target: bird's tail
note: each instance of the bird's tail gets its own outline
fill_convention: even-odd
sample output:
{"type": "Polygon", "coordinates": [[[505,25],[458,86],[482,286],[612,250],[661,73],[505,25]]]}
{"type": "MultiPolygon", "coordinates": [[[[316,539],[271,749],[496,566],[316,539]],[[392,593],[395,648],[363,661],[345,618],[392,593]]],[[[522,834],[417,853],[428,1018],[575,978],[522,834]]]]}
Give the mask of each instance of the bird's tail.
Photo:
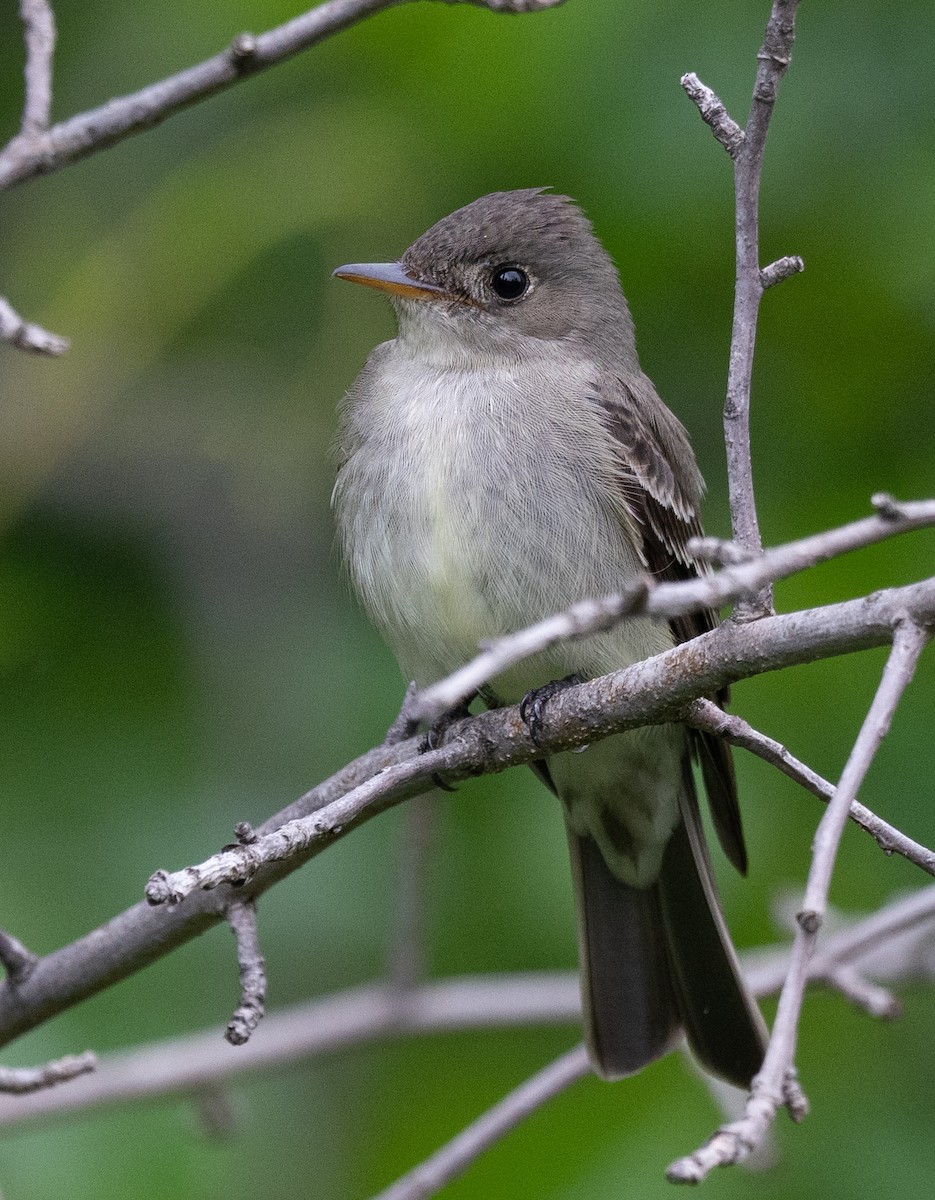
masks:
{"type": "Polygon", "coordinates": [[[616,1079],[633,1073],[674,1047],[683,1030],[696,1057],[709,1072],[745,1089],[762,1065],[767,1030],[757,1005],[744,984],[721,910],[687,761],[680,821],[666,849],[658,879],[648,888],[637,890],[613,876],[595,840],[568,830],[577,910],[585,1029],[593,1065],[602,1078],[616,1079]]]}

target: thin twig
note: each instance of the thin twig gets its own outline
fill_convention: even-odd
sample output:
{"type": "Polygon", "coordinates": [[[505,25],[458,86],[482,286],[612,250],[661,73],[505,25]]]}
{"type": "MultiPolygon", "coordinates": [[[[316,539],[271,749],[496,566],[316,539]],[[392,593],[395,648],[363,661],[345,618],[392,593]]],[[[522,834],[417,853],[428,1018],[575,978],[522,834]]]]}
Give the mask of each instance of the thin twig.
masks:
{"type": "Polygon", "coordinates": [[[435,1194],[465,1170],[476,1158],[508,1133],[533,1112],[554,1097],[590,1073],[591,1067],[585,1047],[580,1044],[525,1081],[439,1150],[378,1195],[374,1200],[422,1200],[435,1194]]]}
{"type": "Polygon", "coordinates": [[[93,1052],[87,1051],[80,1055],[67,1056],[47,1063],[39,1067],[19,1068],[0,1068],[0,1093],[20,1096],[51,1088],[57,1084],[69,1081],[95,1070],[98,1062],[97,1057],[93,1052]]]}
{"type": "MultiPolygon", "coordinates": [[[[578,974],[569,971],[454,978],[425,983],[401,995],[390,986],[367,986],[270,1013],[256,1037],[235,1052],[225,1049],[217,1028],[104,1056],[96,1073],[63,1089],[0,1102],[0,1128],[53,1115],[118,1104],[157,1095],[184,1095],[216,1086],[237,1075],[323,1055],[391,1036],[412,1036],[479,1028],[506,1028],[575,1023],[581,1019],[578,974]]],[[[935,885],[892,903],[824,939],[809,967],[810,980],[833,980],[848,968],[877,980],[900,981],[935,977],[935,885]]],[[[741,955],[744,974],[752,993],[761,998],[780,991],[789,963],[789,945],[750,950],[741,955]]]]}
{"type": "Polygon", "coordinates": [[[780,1105],[786,1103],[794,1117],[804,1113],[804,1102],[794,1076],[794,1062],[799,1017],[815,943],[824,915],[837,849],[851,805],[878,748],[887,733],[898,701],[912,678],[930,634],[906,618],[896,626],[893,645],[879,686],[850,754],[839,783],[816,832],[806,890],[788,968],[763,1066],[754,1080],[744,1118],[721,1128],[701,1149],[671,1165],[666,1175],[674,1182],[700,1183],[714,1167],[742,1161],[760,1141],[772,1122],[780,1105]]]}
{"type": "Polygon", "coordinates": [[[69,346],[68,340],[50,332],[35,324],[24,321],[5,298],[0,297],[0,341],[5,341],[20,349],[34,353],[53,357],[65,353],[69,346]]]}
{"type": "Polygon", "coordinates": [[[805,267],[803,259],[799,256],[785,256],[769,264],[760,271],[760,281],[764,291],[796,274],[804,271],[805,267]]]}
{"type": "Polygon", "coordinates": [[[241,1000],[228,1022],[225,1034],[226,1040],[232,1045],[241,1046],[246,1043],[264,1015],[266,1002],[267,982],[264,959],[260,950],[258,934],[256,904],[251,899],[232,903],[227,910],[227,920],[236,938],[237,956],[241,988],[241,1000]]]}
{"type": "MultiPolygon", "coordinates": [[[[792,755],[782,744],[758,731],[736,714],[726,712],[708,699],[696,700],[686,711],[685,719],[688,724],[722,737],[733,745],[746,749],[777,768],[826,803],[831,800],[835,790],[832,784],[792,755]]],[[[885,854],[898,853],[930,875],[935,876],[935,851],[913,840],[855,799],[851,804],[850,819],[872,836],[885,854]]]]}
{"type": "MultiPolygon", "coordinates": [[[[724,423],[733,532],[734,540],[749,550],[760,551],[761,541],[753,485],[750,440],[750,396],[759,301],[765,289],[803,267],[799,258],[782,259],[761,271],[759,263],[759,189],[767,133],[781,80],[789,65],[794,37],[794,23],[798,0],[774,0],[758,62],[751,107],[745,128],[741,131],[714,92],[693,75],[683,76],[682,85],[735,163],[735,234],[736,256],[735,298],[724,423]]],[[[749,620],[772,612],[771,588],[765,585],[756,596],[742,601],[735,613],[736,619],[749,620]]]]}
{"type": "Polygon", "coordinates": [[[26,51],[24,70],[25,94],[21,130],[23,136],[28,137],[44,132],[49,126],[52,98],[52,61],[56,37],[55,21],[51,7],[46,0],[20,0],[20,14],[24,29],[24,40],[26,51]]]}
{"type": "MultiPolygon", "coordinates": [[[[0,190],[58,169],[111,146],[129,136],[150,129],[181,110],[285,60],[364,19],[409,0],[328,0],[320,5],[263,34],[239,34],[228,47],[211,58],[131,94],[111,100],[97,108],[78,114],[44,131],[14,138],[0,155],[0,190]]],[[[525,12],[554,7],[562,0],[471,0],[494,11],[525,12]]]]}
{"type": "Polygon", "coordinates": [[[654,584],[648,577],[609,597],[584,600],[534,625],[488,644],[476,658],[443,680],[408,698],[404,709],[409,719],[433,722],[512,665],[559,642],[584,637],[603,631],[632,615],[644,613],[669,620],[708,608],[718,609],[741,598],[755,595],[763,586],[847,552],[876,543],[900,531],[935,525],[935,499],[898,504],[898,514],[882,513],[756,554],[705,538],[700,547],[706,556],[733,559],[722,570],[684,581],[654,584]]]}

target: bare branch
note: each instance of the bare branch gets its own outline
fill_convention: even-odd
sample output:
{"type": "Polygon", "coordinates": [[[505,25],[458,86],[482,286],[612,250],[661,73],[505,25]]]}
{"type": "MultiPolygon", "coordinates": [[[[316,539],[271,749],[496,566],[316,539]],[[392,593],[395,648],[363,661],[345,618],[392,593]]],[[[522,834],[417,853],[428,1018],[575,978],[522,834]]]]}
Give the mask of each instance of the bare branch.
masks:
{"type": "Polygon", "coordinates": [[[39,354],[50,356],[57,356],[66,352],[69,346],[68,340],[43,329],[39,326],[23,320],[4,297],[0,297],[0,341],[5,341],[20,349],[39,354]]]}
{"type": "Polygon", "coordinates": [[[731,118],[724,104],[712,89],[703,83],[695,73],[687,73],[680,80],[681,86],[697,107],[702,118],[709,126],[716,139],[724,148],[732,159],[736,159],[745,139],[745,133],[738,123],[731,118]]]}
{"type": "Polygon", "coordinates": [[[519,14],[545,10],[551,8],[556,7],[565,2],[565,0],[443,0],[451,4],[465,2],[499,12],[507,12],[519,14]]]}
{"type": "Polygon", "coordinates": [[[52,97],[52,60],[56,37],[55,22],[51,7],[46,0],[20,0],[20,14],[24,29],[24,39],[26,50],[26,59],[24,68],[25,96],[21,130],[21,134],[27,137],[44,132],[49,125],[52,97]]]}
{"type": "MultiPolygon", "coordinates": [[[[929,886],[908,896],[892,901],[869,916],[848,923],[826,937],[817,947],[809,967],[809,980],[827,981],[843,969],[854,969],[875,980],[892,982],[935,978],[935,886],[929,886]]],[[[782,989],[789,963],[790,946],[781,946],[774,949],[754,949],[743,954],[744,974],[754,994],[761,996],[774,994],[782,989]]]]}
{"type": "MultiPolygon", "coordinates": [[[[364,19],[409,0],[328,0],[315,8],[263,34],[240,34],[226,49],[211,58],[127,96],[115,98],[97,108],[72,117],[45,131],[33,130],[12,140],[0,156],[0,191],[41,174],[50,173],[119,142],[128,136],[150,129],[181,110],[285,60],[364,19]]],[[[561,0],[471,0],[494,11],[529,12],[556,6],[561,0]]]]}
{"type": "MultiPolygon", "coordinates": [[[[719,141],[735,161],[735,233],[736,255],[735,298],[724,422],[733,531],[734,540],[749,550],[759,551],[761,543],[753,486],[750,441],[750,405],[752,373],[759,303],[765,289],[803,268],[802,260],[792,257],[779,260],[761,271],[759,264],[759,188],[767,133],[781,79],[789,65],[794,37],[794,23],[798,0],[773,0],[764,40],[758,55],[758,68],[746,127],[741,131],[714,92],[691,73],[680,81],[719,141]]],[[[764,586],[758,595],[737,605],[736,620],[751,620],[772,612],[771,588],[764,586]]]]}
{"type": "Polygon", "coordinates": [[[227,913],[227,919],[236,939],[238,964],[241,986],[241,999],[239,1005],[230,1018],[225,1034],[226,1039],[231,1045],[240,1046],[246,1043],[264,1015],[267,989],[265,963],[259,947],[256,906],[252,899],[230,904],[227,913]]]}
{"type": "Polygon", "coordinates": [[[457,978],[432,982],[404,994],[389,986],[366,986],[270,1013],[255,1036],[246,1045],[233,1049],[225,1044],[217,1027],[176,1039],[169,1039],[104,1056],[98,1072],[57,1092],[13,1099],[0,1096],[0,1127],[18,1125],[52,1115],[123,1103],[157,1095],[186,1096],[247,1072],[255,1072],[391,1037],[412,1036],[456,1030],[523,1027],[539,1025],[573,1025],[580,1020],[580,989],[576,971],[457,978]]]}
{"type": "Polygon", "coordinates": [[[0,1068],[0,1092],[19,1096],[50,1088],[60,1083],[72,1080],[81,1075],[94,1071],[97,1066],[97,1057],[93,1052],[87,1051],[80,1055],[63,1057],[38,1067],[24,1068],[0,1068]]]}
{"type": "Polygon", "coordinates": [[[585,1047],[579,1044],[517,1087],[438,1151],[381,1193],[374,1200],[421,1200],[434,1195],[460,1174],[478,1157],[542,1105],[590,1073],[591,1067],[585,1047]]]}
{"type": "Polygon", "coordinates": [[[274,816],[257,831],[261,837],[283,822],[329,809],[321,831],[299,856],[261,866],[243,889],[194,892],[181,905],[154,908],[143,902],[112,918],[106,925],[39,960],[29,978],[15,988],[0,982],[0,1041],[6,1041],[144,966],[222,920],[230,900],[257,896],[363,821],[429,786],[431,773],[439,770],[449,782],[508,766],[605,736],[614,729],[680,718],[691,701],[745,677],[773,669],[890,643],[894,621],[904,612],[921,624],[935,625],[935,578],[916,584],[817,609],[775,616],[747,626],[728,625],[616,674],[575,687],[552,700],[544,713],[540,746],[533,744],[516,708],[487,712],[455,724],[450,741],[414,761],[421,739],[375,748],[274,816]],[[381,771],[368,797],[351,790],[381,771]],[[394,774],[402,765],[409,774],[394,774]]]}
{"type": "MultiPolygon", "coordinates": [[[[756,730],[736,714],[727,713],[710,701],[702,699],[690,706],[686,714],[687,723],[722,737],[733,745],[746,749],[771,764],[822,800],[828,803],[834,794],[834,786],[795,757],[780,743],[756,730]]],[[[872,836],[886,854],[898,853],[929,874],[935,876],[935,852],[904,834],[855,799],[851,804],[850,819],[872,836]]]]}
{"type": "Polygon", "coordinates": [[[551,702],[535,742],[515,706],[453,723],[453,740],[412,760],[391,765],[326,807],[268,832],[251,845],[228,847],[204,862],[173,873],[158,870],[147,883],[146,896],[151,905],[176,905],[198,890],[251,880],[266,866],[287,860],[303,861],[360,822],[411,795],[424,790],[440,777],[450,783],[476,774],[497,771],[596,740],[623,729],[682,718],[686,705],[748,674],[819,657],[811,648],[827,637],[836,648],[847,644],[847,616],[860,606],[861,637],[867,637],[866,621],[874,605],[892,615],[878,635],[889,641],[895,623],[913,610],[920,625],[933,623],[931,613],[918,614],[918,595],[935,594],[935,580],[806,613],[781,615],[763,621],[745,637],[736,626],[726,624],[701,637],[624,670],[565,690],[551,702]],[[706,654],[713,646],[717,670],[706,671],[706,654]],[[681,662],[687,670],[688,679],[674,674],[681,662]],[[785,639],[779,631],[796,632],[785,639]],[[753,664],[744,658],[752,652],[753,664]]]}
{"type": "Polygon", "coordinates": [[[870,982],[854,969],[843,967],[829,973],[826,978],[827,984],[839,992],[852,1004],[874,1018],[891,1020],[901,1015],[902,1006],[898,999],[888,990],[870,982]]]}
{"type": "Polygon", "coordinates": [[[837,848],[853,801],[878,748],[887,732],[899,699],[911,679],[930,634],[906,618],[897,625],[891,651],[879,687],[850,754],[836,791],[817,829],[805,896],[788,968],[763,1066],[754,1080],[744,1118],[721,1128],[700,1150],[672,1164],[666,1174],[674,1182],[700,1182],[714,1167],[742,1161],[759,1142],[775,1117],[779,1104],[787,1103],[794,1118],[804,1114],[804,1101],[794,1076],[794,1060],[799,1016],[815,942],[823,920],[837,848]]]}
{"type": "Polygon", "coordinates": [[[720,571],[686,581],[654,584],[650,577],[638,580],[629,588],[599,600],[585,599],[564,612],[489,644],[474,660],[443,680],[408,698],[404,708],[409,719],[432,722],[478,691],[495,676],[516,663],[561,641],[588,636],[610,628],[637,612],[670,619],[710,608],[716,609],[758,592],[765,584],[779,580],[834,557],[874,543],[898,531],[935,525],[935,499],[898,505],[898,514],[889,511],[753,555],[735,544],[704,538],[700,547],[706,556],[726,557],[732,561],[720,571]]]}
{"type": "MultiPolygon", "coordinates": [[[[390,985],[363,987],[271,1013],[256,1036],[235,1052],[225,1048],[217,1028],[104,1056],[95,1074],[54,1092],[0,1101],[0,1127],[24,1123],[47,1116],[162,1095],[185,1096],[215,1089],[229,1078],[393,1036],[410,1036],[476,1028],[504,1028],[576,1023],[581,1019],[578,975],[571,971],[459,978],[435,981],[401,993],[390,985]]],[[[870,916],[848,925],[824,940],[809,966],[809,980],[826,980],[848,970],[888,981],[935,977],[935,885],[891,903],[870,916]]],[[[789,945],[746,951],[742,957],[745,977],[753,993],[761,998],[781,990],[789,961],[789,945]]]]}

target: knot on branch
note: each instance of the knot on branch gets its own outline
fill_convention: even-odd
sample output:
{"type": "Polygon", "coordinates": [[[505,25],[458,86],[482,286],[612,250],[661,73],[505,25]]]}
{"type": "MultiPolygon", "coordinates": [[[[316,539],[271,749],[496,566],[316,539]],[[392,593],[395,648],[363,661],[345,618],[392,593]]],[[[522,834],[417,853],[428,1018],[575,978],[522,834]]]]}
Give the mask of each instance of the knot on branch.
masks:
{"type": "Polygon", "coordinates": [[[234,37],[228,49],[228,56],[234,68],[240,73],[245,73],[252,67],[258,64],[257,54],[258,50],[258,41],[256,36],[249,32],[243,32],[234,37]]]}
{"type": "Polygon", "coordinates": [[[796,917],[797,922],[803,931],[810,935],[816,934],[821,927],[823,920],[822,914],[816,910],[808,909],[799,912],[796,917]]]}
{"type": "Polygon", "coordinates": [[[887,521],[897,522],[906,518],[905,507],[890,494],[885,492],[877,492],[872,495],[871,504],[878,516],[887,521]]]}

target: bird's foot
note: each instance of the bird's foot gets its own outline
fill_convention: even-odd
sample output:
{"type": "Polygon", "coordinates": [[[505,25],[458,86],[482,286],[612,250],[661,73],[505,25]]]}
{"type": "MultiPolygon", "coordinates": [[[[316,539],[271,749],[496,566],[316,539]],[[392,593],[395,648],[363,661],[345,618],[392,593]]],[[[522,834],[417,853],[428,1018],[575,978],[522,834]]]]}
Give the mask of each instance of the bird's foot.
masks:
{"type": "MultiPolygon", "coordinates": [[[[444,744],[449,728],[456,722],[470,716],[469,705],[470,701],[466,701],[445,713],[428,728],[420,747],[420,753],[438,749],[444,744]]],[[[432,777],[434,784],[442,790],[449,792],[457,791],[456,787],[445,782],[436,772],[432,777]]]]}
{"type": "Polygon", "coordinates": [[[526,725],[531,739],[537,747],[540,743],[546,705],[552,698],[571,687],[576,686],[585,681],[578,674],[571,674],[563,678],[552,681],[539,688],[533,689],[526,693],[519,705],[520,716],[526,725]]]}

